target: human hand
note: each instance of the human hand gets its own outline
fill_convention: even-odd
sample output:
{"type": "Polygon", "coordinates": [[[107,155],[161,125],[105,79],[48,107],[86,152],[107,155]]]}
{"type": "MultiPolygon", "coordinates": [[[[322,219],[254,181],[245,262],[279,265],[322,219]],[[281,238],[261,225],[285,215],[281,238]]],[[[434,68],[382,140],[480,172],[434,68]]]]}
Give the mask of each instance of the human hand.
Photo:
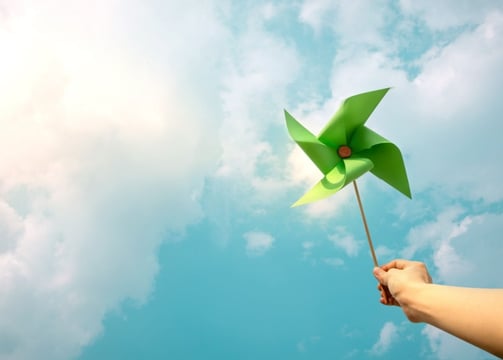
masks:
{"type": "Polygon", "coordinates": [[[426,284],[430,284],[432,281],[425,265],[421,262],[397,259],[379,267],[374,268],[373,274],[379,282],[378,289],[381,294],[380,302],[386,305],[391,305],[400,306],[410,320],[414,321],[414,315],[409,307],[411,291],[421,285],[426,284]]]}

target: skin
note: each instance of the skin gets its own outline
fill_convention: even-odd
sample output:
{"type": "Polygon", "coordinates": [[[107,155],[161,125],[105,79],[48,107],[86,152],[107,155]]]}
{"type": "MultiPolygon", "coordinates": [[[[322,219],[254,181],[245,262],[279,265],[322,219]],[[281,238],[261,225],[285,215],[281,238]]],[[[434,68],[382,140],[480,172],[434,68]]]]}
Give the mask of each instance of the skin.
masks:
{"type": "Polygon", "coordinates": [[[458,287],[433,284],[431,278],[425,265],[420,262],[396,259],[380,267],[374,268],[374,275],[379,282],[378,289],[381,294],[380,300],[382,304],[400,306],[407,317],[411,322],[421,322],[430,324],[497,356],[503,359],[503,289],[491,289],[458,287]]]}

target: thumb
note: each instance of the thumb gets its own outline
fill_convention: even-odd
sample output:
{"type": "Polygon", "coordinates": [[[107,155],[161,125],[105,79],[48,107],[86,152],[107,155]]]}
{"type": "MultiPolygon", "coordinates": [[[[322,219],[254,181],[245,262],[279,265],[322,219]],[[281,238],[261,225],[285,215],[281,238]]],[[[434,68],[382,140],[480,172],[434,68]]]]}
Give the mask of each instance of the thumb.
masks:
{"type": "Polygon", "coordinates": [[[387,285],[388,276],[387,272],[382,269],[378,267],[375,267],[373,270],[373,274],[379,282],[380,283],[384,285],[387,285]]]}

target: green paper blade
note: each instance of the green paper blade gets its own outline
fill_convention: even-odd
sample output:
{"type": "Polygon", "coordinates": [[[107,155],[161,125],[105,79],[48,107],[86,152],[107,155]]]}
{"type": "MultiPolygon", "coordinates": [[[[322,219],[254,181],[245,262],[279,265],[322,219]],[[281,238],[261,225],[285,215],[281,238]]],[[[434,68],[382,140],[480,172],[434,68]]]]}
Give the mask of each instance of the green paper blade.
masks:
{"type": "Polygon", "coordinates": [[[334,168],[329,173],[304,195],[291,206],[294,207],[306,204],[329,197],[339,191],[350,182],[372,169],[373,165],[369,159],[361,158],[349,158],[343,160],[334,168]]]}
{"type": "Polygon", "coordinates": [[[323,174],[327,174],[340,162],[340,158],[337,154],[336,150],[330,148],[321,142],[285,110],[285,117],[289,134],[315,164],[323,174]]]}
{"type": "Polygon", "coordinates": [[[359,177],[373,168],[374,166],[373,162],[369,158],[360,157],[355,155],[355,156],[343,160],[345,165],[346,173],[346,177],[344,186],[355,180],[359,177]]]}
{"type": "Polygon", "coordinates": [[[363,150],[367,150],[378,144],[385,143],[390,143],[390,141],[381,136],[365,126],[361,126],[355,131],[349,144],[353,152],[356,153],[363,151],[363,150]]]}
{"type": "Polygon", "coordinates": [[[363,125],[390,88],[386,88],[360,94],[347,98],[342,104],[339,109],[326,126],[321,132],[318,138],[322,142],[328,145],[336,147],[347,144],[348,140],[350,140],[353,133],[357,128],[363,125]]]}
{"type": "Polygon", "coordinates": [[[323,199],[335,193],[339,190],[344,186],[345,170],[342,160],[337,166],[332,169],[329,173],[305,194],[291,206],[294,207],[301,205],[307,204],[319,200],[323,199]]]}
{"type": "Polygon", "coordinates": [[[375,145],[370,149],[358,153],[358,155],[368,157],[374,163],[374,167],[371,171],[374,175],[381,179],[399,191],[407,197],[411,198],[411,193],[405,167],[401,153],[398,147],[389,142],[375,145]]]}

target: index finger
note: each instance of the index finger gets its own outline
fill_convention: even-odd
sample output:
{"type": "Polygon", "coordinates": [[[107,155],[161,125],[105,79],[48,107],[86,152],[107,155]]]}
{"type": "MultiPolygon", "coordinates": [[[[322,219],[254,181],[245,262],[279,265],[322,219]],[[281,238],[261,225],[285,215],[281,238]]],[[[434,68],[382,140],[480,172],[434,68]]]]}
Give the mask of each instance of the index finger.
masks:
{"type": "Polygon", "coordinates": [[[397,269],[402,270],[414,264],[418,263],[418,262],[402,259],[395,259],[390,262],[381,266],[383,270],[387,271],[391,269],[397,269]]]}

